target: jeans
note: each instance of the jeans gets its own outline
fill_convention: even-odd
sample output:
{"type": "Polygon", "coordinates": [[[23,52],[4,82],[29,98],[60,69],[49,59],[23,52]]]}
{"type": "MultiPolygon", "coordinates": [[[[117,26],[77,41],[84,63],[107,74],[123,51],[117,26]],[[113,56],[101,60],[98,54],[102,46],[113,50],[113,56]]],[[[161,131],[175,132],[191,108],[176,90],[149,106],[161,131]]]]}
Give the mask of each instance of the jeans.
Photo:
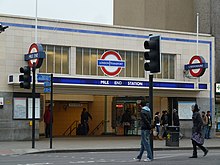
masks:
{"type": "Polygon", "coordinates": [[[148,158],[152,160],[153,159],[150,143],[150,130],[141,130],[141,146],[139,156],[138,154],[137,159],[141,159],[144,152],[145,149],[147,152],[147,158],[148,158]]]}
{"type": "Polygon", "coordinates": [[[155,128],[158,133],[157,137],[158,136],[160,135],[160,125],[156,125],[155,128]]]}
{"type": "Polygon", "coordinates": [[[205,137],[206,139],[210,139],[210,135],[211,127],[209,126],[207,126],[205,137]]]}

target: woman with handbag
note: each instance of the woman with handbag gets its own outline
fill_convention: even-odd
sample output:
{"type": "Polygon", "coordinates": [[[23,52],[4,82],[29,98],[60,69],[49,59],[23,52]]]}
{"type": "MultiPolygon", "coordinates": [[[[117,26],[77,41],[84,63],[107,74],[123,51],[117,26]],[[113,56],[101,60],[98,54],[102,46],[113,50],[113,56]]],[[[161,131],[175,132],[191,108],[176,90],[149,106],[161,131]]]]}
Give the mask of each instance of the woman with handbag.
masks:
{"type": "Polygon", "coordinates": [[[197,104],[196,104],[192,106],[192,113],[193,111],[192,119],[193,123],[192,134],[192,139],[191,137],[193,148],[193,155],[189,158],[195,158],[199,157],[197,155],[197,145],[204,153],[203,157],[204,156],[206,156],[208,152],[208,149],[203,146],[204,140],[203,134],[202,133],[202,129],[203,123],[201,115],[199,112],[199,109],[197,104]]]}

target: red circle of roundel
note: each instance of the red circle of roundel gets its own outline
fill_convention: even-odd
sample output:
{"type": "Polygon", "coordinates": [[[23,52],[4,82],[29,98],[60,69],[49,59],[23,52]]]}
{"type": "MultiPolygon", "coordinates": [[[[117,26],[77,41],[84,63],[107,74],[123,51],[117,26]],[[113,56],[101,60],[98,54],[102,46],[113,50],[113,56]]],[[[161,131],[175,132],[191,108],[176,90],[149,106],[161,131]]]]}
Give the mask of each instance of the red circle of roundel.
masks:
{"type": "MultiPolygon", "coordinates": [[[[103,59],[104,60],[107,56],[111,54],[115,56],[117,59],[121,61],[123,59],[121,57],[117,52],[113,51],[107,51],[103,53],[101,57],[101,59],[103,59]]],[[[102,65],[101,69],[105,74],[111,76],[115,76],[119,74],[121,72],[122,68],[120,67],[115,71],[114,72],[110,72],[103,66],[102,65]]]]}
{"type": "MultiPolygon", "coordinates": [[[[35,43],[33,43],[30,47],[28,52],[29,53],[27,54],[34,53],[30,51],[35,48],[37,51],[38,52],[39,52],[38,45],[35,43]]],[[[32,69],[33,65],[33,64],[31,60],[30,61],[29,59],[28,64],[32,69]]],[[[37,66],[39,61],[39,59],[36,59],[35,66],[37,66]]]]}
{"type": "MultiPolygon", "coordinates": [[[[204,68],[199,68],[198,72],[194,72],[193,69],[190,69],[190,74],[194,77],[200,77],[202,75],[204,75],[202,74],[206,71],[205,70],[204,68]]],[[[201,63],[203,63],[203,61],[201,57],[199,56],[193,56],[190,60],[189,64],[193,64],[193,61],[196,60],[197,60],[201,63]]]]}

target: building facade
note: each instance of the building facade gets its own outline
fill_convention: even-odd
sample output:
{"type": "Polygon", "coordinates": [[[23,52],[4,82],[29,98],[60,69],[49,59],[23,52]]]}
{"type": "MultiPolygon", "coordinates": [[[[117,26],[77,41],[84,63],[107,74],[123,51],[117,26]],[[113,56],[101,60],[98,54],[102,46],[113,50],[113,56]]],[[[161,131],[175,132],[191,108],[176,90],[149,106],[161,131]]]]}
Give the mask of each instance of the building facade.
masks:
{"type": "MultiPolygon", "coordinates": [[[[43,116],[45,108],[50,101],[50,94],[44,92],[44,76],[53,74],[54,101],[53,136],[75,136],[77,127],[80,122],[80,116],[83,108],[87,108],[93,118],[89,123],[89,135],[113,134],[122,135],[123,129],[120,123],[123,112],[128,108],[134,118],[132,126],[129,131],[129,135],[136,135],[140,134],[139,125],[139,113],[138,102],[143,99],[148,100],[149,86],[149,73],[145,72],[143,68],[144,62],[144,41],[149,39],[149,34],[161,35],[161,49],[162,55],[161,68],[161,73],[154,75],[154,93],[153,112],[167,110],[171,113],[174,108],[178,109],[179,115],[181,120],[182,132],[186,137],[191,135],[191,104],[198,103],[202,110],[208,110],[212,111],[214,107],[214,93],[215,71],[214,67],[215,59],[214,38],[210,35],[200,33],[198,42],[200,58],[191,59],[196,53],[197,42],[195,33],[191,33],[116,26],[110,26],[98,24],[91,24],[45,19],[38,19],[37,34],[37,41],[43,46],[46,56],[41,67],[36,72],[36,103],[35,107],[36,127],[36,139],[44,132],[43,116]],[[189,64],[195,64],[208,66],[189,70],[184,67],[189,64]],[[199,74],[204,73],[199,77],[193,77],[192,73],[199,74]]],[[[31,139],[32,131],[31,127],[32,111],[32,105],[31,90],[20,88],[19,83],[19,68],[28,64],[24,59],[24,55],[27,54],[31,44],[35,41],[35,18],[7,15],[0,15],[1,24],[10,27],[0,36],[1,72],[2,77],[0,80],[0,97],[3,101],[0,112],[0,140],[20,140],[31,139]]]]}
{"type": "MultiPolygon", "coordinates": [[[[197,32],[197,13],[199,13],[198,27],[199,33],[203,33],[210,34],[215,37],[215,55],[216,53],[215,62],[215,72],[218,73],[220,69],[218,65],[220,61],[220,56],[218,55],[220,52],[219,40],[220,36],[220,31],[218,27],[220,26],[219,15],[220,17],[220,2],[215,0],[158,0],[138,0],[134,1],[130,0],[114,0],[114,11],[113,24],[118,25],[134,27],[140,27],[156,29],[170,30],[186,32],[197,32]]],[[[215,99],[216,108],[214,109],[216,116],[213,120],[213,124],[217,123],[218,128],[215,130],[220,131],[220,101],[219,94],[216,94],[215,99]]],[[[218,85],[220,81],[220,74],[215,74],[215,80],[218,85]]]]}

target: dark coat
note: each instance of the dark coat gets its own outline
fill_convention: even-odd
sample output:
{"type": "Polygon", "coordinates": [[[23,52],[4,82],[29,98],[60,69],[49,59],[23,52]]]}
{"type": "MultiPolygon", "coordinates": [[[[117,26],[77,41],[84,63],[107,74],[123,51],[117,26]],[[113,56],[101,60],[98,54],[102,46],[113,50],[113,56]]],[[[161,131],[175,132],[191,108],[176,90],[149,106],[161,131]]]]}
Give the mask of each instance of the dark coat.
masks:
{"type": "Polygon", "coordinates": [[[173,112],[173,125],[176,126],[180,126],[179,120],[179,116],[178,116],[177,112],[173,112]]]}
{"type": "Polygon", "coordinates": [[[121,123],[126,122],[127,122],[131,123],[132,119],[129,111],[125,111],[125,112],[122,116],[121,123]]]}
{"type": "Polygon", "coordinates": [[[203,121],[200,113],[196,111],[197,112],[193,112],[192,118],[193,124],[192,133],[196,132],[201,133],[202,133],[202,131],[203,121]]]}

